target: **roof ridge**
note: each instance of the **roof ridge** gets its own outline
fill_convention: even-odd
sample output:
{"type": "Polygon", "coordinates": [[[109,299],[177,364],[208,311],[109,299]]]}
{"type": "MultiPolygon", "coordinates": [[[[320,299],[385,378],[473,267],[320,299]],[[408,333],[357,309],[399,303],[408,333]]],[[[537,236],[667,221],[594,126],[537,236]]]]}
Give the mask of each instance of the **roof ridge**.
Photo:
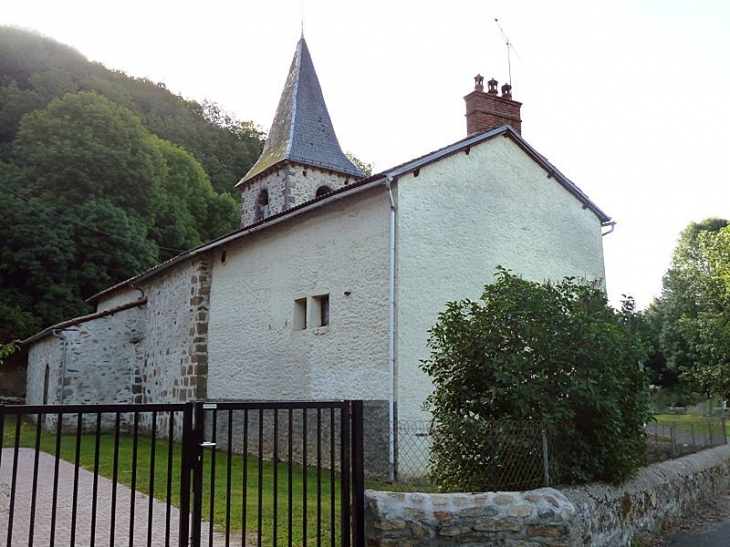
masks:
{"type": "Polygon", "coordinates": [[[306,41],[303,36],[298,42],[281,97],[263,151],[254,165],[236,186],[239,187],[249,181],[267,172],[284,161],[291,161],[304,164],[323,165],[334,172],[343,174],[350,177],[365,177],[364,173],[353,164],[342,151],[332,123],[306,41]]]}

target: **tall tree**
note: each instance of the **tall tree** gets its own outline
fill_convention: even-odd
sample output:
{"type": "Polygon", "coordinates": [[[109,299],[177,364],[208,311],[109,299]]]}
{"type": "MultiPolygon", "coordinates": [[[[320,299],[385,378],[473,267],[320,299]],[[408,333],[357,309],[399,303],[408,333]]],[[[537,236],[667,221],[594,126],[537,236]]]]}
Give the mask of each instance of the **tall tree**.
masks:
{"type": "Polygon", "coordinates": [[[10,237],[0,244],[0,292],[15,304],[6,310],[5,338],[29,335],[31,330],[89,310],[83,299],[178,253],[237,227],[237,207],[231,196],[216,194],[204,170],[190,153],[149,133],[135,113],[94,92],[77,92],[52,100],[45,108],[28,113],[22,119],[10,155],[12,163],[3,166],[0,187],[2,191],[0,229],[10,237]]]}
{"type": "Polygon", "coordinates": [[[719,335],[718,329],[726,312],[726,304],[719,288],[716,274],[717,264],[712,264],[708,254],[715,237],[726,229],[729,221],[722,219],[710,218],[697,223],[690,223],[682,233],[674,253],[671,265],[664,277],[662,295],[654,307],[662,322],[660,338],[661,348],[667,360],[668,367],[680,374],[684,381],[692,383],[695,388],[707,393],[722,389],[716,382],[707,382],[708,376],[701,372],[711,362],[717,363],[719,335]]]}

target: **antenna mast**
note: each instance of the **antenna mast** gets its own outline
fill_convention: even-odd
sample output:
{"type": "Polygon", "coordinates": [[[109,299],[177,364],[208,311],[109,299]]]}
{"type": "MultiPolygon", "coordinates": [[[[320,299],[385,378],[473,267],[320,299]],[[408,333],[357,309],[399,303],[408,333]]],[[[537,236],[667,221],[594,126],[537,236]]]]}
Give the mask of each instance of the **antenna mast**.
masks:
{"type": "Polygon", "coordinates": [[[501,26],[500,22],[497,18],[493,18],[498,27],[501,33],[502,38],[507,48],[508,71],[509,77],[509,83],[510,87],[512,86],[511,71],[510,49],[514,52],[518,59],[520,58],[516,50],[501,26]]]}

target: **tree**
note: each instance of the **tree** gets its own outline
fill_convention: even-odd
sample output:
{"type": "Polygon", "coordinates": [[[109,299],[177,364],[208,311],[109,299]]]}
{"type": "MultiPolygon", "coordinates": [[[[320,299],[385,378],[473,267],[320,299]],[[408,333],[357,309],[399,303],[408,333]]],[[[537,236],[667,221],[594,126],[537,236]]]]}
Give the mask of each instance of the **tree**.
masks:
{"type": "Polygon", "coordinates": [[[695,259],[695,266],[690,272],[693,276],[695,305],[694,314],[686,314],[679,318],[677,330],[684,340],[695,359],[691,366],[686,366],[683,371],[683,376],[693,382],[705,394],[726,397],[730,394],[730,226],[726,225],[714,230],[704,230],[697,234],[697,255],[695,259]]]}
{"type": "Polygon", "coordinates": [[[608,307],[602,288],[568,278],[556,283],[533,283],[498,267],[495,282],[486,286],[480,301],[465,300],[449,303],[430,332],[431,355],[421,366],[432,377],[435,389],[426,402],[435,424],[431,457],[431,476],[442,488],[476,490],[491,487],[491,439],[485,433],[489,424],[502,420],[540,420],[552,425],[557,436],[553,458],[557,482],[568,483],[602,480],[616,483],[630,477],[644,461],[645,440],[641,428],[649,417],[647,376],[639,365],[646,355],[646,346],[638,334],[633,302],[628,299],[620,312],[608,307]]]}
{"type": "Polygon", "coordinates": [[[0,334],[5,338],[27,336],[38,328],[90,310],[83,300],[114,283],[130,277],[165,259],[238,227],[237,205],[230,196],[216,194],[205,171],[188,152],[151,134],[132,111],[92,92],[68,93],[50,102],[46,107],[24,115],[13,144],[10,164],[0,165],[0,230],[8,236],[0,244],[0,295],[5,296],[0,334]]]}
{"type": "Polygon", "coordinates": [[[660,344],[662,352],[666,357],[668,368],[678,373],[687,387],[708,394],[712,393],[719,384],[703,381],[703,373],[698,374],[699,369],[708,370],[704,367],[709,363],[718,364],[719,341],[727,336],[718,332],[727,313],[727,303],[721,288],[722,282],[718,274],[722,256],[717,248],[714,252],[717,259],[711,263],[709,254],[716,235],[727,229],[728,221],[716,218],[710,218],[697,223],[690,223],[681,235],[673,255],[671,266],[664,277],[661,297],[653,307],[661,321],[660,344]]]}
{"type": "Polygon", "coordinates": [[[361,160],[357,157],[350,151],[346,152],[346,157],[359,169],[368,177],[373,174],[374,163],[367,163],[361,160]]]}

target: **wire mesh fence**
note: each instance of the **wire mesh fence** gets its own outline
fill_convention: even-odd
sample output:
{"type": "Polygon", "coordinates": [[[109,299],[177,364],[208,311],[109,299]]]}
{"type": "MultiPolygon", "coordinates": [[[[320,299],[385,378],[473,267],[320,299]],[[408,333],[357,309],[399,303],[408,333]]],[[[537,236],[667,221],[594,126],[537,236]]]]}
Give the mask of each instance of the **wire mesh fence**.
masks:
{"type": "Polygon", "coordinates": [[[647,437],[648,457],[650,463],[678,457],[728,443],[727,442],[726,416],[707,416],[687,415],[678,415],[672,419],[662,416],[658,417],[659,421],[646,424],[645,429],[647,437]]]}
{"type": "MultiPolygon", "coordinates": [[[[486,425],[484,434],[488,441],[489,453],[486,458],[488,464],[493,490],[516,490],[536,488],[551,485],[551,458],[553,451],[553,436],[546,424],[536,421],[500,421],[486,425]]],[[[396,480],[403,482],[408,482],[422,479],[427,476],[430,450],[436,425],[428,421],[398,421],[395,433],[397,441],[397,469],[396,480]]]]}

